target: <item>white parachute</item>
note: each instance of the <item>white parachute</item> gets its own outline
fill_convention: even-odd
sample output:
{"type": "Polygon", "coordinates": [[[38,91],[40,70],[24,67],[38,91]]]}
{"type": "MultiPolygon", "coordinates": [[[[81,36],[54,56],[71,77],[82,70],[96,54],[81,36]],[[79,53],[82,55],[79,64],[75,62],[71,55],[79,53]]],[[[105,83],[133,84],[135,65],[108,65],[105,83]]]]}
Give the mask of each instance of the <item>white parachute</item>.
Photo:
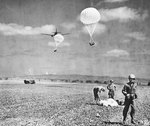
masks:
{"type": "Polygon", "coordinates": [[[100,103],[100,105],[107,106],[118,106],[118,104],[114,99],[110,98],[106,100],[102,100],[98,103],[100,103]]]}
{"type": "Polygon", "coordinates": [[[54,36],[55,46],[54,52],[58,51],[57,50],[57,48],[64,40],[64,36],[61,34],[57,34],[54,36]]]}
{"type": "Polygon", "coordinates": [[[90,42],[89,43],[91,46],[95,44],[95,43],[92,36],[93,36],[93,34],[95,30],[97,24],[101,18],[101,16],[99,12],[96,8],[90,7],[88,8],[87,8],[83,10],[82,11],[80,14],[80,20],[85,26],[90,36],[90,42]]]}

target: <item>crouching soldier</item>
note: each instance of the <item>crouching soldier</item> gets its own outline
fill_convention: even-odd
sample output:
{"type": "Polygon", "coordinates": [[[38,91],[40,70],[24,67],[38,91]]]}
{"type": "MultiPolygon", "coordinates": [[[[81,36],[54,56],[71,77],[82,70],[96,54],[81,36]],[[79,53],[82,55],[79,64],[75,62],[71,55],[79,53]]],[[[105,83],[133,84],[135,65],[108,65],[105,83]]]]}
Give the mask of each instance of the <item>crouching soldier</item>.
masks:
{"type": "Polygon", "coordinates": [[[129,108],[130,107],[131,107],[131,111],[130,113],[131,119],[131,123],[135,124],[134,118],[135,112],[134,99],[138,98],[137,97],[136,90],[137,84],[135,82],[135,75],[131,74],[130,74],[128,78],[129,80],[130,81],[126,84],[124,86],[122,90],[122,94],[123,93],[125,97],[125,101],[124,104],[125,106],[123,110],[123,124],[125,124],[126,119],[129,108]]]}
{"type": "Polygon", "coordinates": [[[97,105],[100,100],[100,95],[101,91],[104,92],[105,90],[105,88],[101,86],[96,86],[98,87],[94,87],[93,91],[94,95],[94,99],[96,103],[97,105]]]}
{"type": "Polygon", "coordinates": [[[107,87],[108,91],[109,89],[108,93],[108,97],[114,99],[115,92],[116,90],[116,86],[113,81],[114,80],[110,80],[110,82],[107,87]]]}

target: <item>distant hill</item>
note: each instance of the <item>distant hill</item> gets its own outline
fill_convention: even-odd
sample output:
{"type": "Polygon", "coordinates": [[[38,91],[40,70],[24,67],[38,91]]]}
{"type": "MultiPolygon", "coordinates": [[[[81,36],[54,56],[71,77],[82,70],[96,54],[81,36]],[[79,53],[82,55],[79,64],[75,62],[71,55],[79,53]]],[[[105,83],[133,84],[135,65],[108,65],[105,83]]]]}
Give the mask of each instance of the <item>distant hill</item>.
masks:
{"type": "MultiPolygon", "coordinates": [[[[51,74],[47,75],[32,75],[22,76],[18,78],[27,79],[27,78],[30,79],[36,79],[51,80],[61,80],[59,81],[65,80],[69,80],[70,82],[74,81],[78,81],[82,80],[84,82],[89,81],[93,82],[95,81],[106,82],[110,80],[111,79],[113,79],[115,83],[122,84],[126,83],[128,80],[127,78],[123,77],[116,77],[104,76],[100,76],[84,75],[73,74],[71,75],[60,75],[51,74]]],[[[150,79],[137,78],[136,80],[141,84],[147,85],[147,84],[150,80],[150,79]]]]}
{"type": "Polygon", "coordinates": [[[110,78],[109,76],[98,76],[84,75],[79,75],[75,74],[69,75],[58,75],[51,74],[47,75],[33,75],[23,76],[19,78],[25,78],[40,79],[47,79],[45,80],[53,79],[60,80],[64,79],[77,80],[77,79],[80,80],[106,80],[110,78]]]}

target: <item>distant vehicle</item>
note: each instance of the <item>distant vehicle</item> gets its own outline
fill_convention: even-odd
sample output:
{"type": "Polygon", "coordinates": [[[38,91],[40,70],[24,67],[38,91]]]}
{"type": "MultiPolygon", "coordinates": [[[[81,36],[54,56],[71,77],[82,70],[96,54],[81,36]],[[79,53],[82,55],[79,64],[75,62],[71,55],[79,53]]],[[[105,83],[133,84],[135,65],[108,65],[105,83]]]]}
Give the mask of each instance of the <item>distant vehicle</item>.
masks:
{"type": "Polygon", "coordinates": [[[35,84],[35,80],[24,80],[24,83],[27,84],[35,84]]]}

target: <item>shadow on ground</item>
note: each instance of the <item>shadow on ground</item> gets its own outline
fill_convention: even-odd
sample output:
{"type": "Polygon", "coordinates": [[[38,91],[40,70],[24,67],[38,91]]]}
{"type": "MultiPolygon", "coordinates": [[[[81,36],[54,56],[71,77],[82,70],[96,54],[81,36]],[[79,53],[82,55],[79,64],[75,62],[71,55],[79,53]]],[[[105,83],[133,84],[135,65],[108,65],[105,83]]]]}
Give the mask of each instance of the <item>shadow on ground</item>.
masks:
{"type": "Polygon", "coordinates": [[[98,105],[95,103],[87,103],[84,105],[98,105]]]}
{"type": "Polygon", "coordinates": [[[115,125],[127,126],[131,126],[126,124],[125,125],[121,123],[123,122],[113,122],[107,121],[103,121],[102,124],[115,125]]]}

